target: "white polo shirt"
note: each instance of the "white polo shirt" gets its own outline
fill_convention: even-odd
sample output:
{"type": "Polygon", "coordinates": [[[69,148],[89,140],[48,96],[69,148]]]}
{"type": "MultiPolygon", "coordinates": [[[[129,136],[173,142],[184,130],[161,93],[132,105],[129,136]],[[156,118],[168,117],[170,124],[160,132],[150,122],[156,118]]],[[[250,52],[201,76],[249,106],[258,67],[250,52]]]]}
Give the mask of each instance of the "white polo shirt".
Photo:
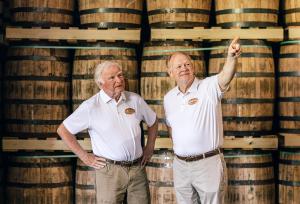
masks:
{"type": "Polygon", "coordinates": [[[91,138],[92,149],[94,154],[99,156],[118,161],[131,161],[140,157],[143,153],[141,143],[141,134],[140,121],[145,121],[148,126],[152,126],[156,119],[156,115],[139,95],[134,93],[125,91],[122,93],[118,103],[107,95],[103,90],[102,90],[89,99],[85,101],[67,118],[62,122],[67,129],[67,130],[73,134],[77,134],[77,133],[87,129],[91,138]]]}
{"type": "Polygon", "coordinates": [[[222,120],[221,99],[223,95],[218,84],[218,80],[217,75],[205,78],[204,80],[195,79],[186,93],[182,93],[179,89],[178,86],[169,91],[164,98],[164,106],[166,117],[166,122],[168,126],[172,128],[173,149],[176,155],[183,156],[187,156],[198,155],[215,149],[219,147],[223,144],[223,127],[222,120]]]}

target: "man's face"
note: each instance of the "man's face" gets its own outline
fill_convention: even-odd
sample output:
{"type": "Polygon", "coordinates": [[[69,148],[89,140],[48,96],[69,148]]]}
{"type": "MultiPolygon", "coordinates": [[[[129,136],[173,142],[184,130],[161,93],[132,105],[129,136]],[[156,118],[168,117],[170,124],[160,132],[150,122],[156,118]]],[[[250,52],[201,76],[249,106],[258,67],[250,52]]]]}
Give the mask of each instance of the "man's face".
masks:
{"type": "Polygon", "coordinates": [[[120,94],[125,88],[125,82],[123,74],[119,67],[113,65],[109,68],[105,69],[102,73],[102,80],[101,89],[111,96],[116,96],[120,94]]]}
{"type": "Polygon", "coordinates": [[[186,83],[190,81],[194,78],[194,68],[192,63],[188,57],[182,54],[178,53],[171,58],[170,63],[169,73],[171,77],[172,77],[176,80],[177,84],[180,83],[186,83]]]}

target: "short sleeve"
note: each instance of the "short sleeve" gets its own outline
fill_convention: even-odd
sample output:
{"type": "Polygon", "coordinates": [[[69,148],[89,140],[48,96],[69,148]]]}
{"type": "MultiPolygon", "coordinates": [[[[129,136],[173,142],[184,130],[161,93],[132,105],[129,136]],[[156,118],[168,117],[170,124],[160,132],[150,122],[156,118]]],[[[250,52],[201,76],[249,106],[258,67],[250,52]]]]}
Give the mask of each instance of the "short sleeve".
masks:
{"type": "Polygon", "coordinates": [[[169,121],[168,120],[167,108],[166,103],[166,97],[164,97],[164,103],[163,104],[164,106],[165,120],[166,125],[169,127],[171,126],[169,121]]]}
{"type": "Polygon", "coordinates": [[[89,112],[88,105],[85,103],[83,103],[69,116],[63,121],[63,123],[66,128],[70,133],[75,134],[84,130],[88,128],[89,126],[89,112]]]}
{"type": "Polygon", "coordinates": [[[149,127],[151,127],[155,122],[156,118],[156,114],[149,106],[140,96],[139,98],[139,110],[140,108],[139,115],[140,119],[144,121],[147,125],[149,127]]]}

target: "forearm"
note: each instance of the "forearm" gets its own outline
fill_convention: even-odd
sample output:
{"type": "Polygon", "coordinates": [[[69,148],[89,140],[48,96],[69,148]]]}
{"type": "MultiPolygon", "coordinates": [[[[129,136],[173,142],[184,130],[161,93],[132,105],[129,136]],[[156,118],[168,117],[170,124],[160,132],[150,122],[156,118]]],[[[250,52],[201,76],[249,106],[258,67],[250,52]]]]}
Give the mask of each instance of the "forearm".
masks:
{"type": "Polygon", "coordinates": [[[58,129],[57,132],[58,134],[62,139],[66,145],[70,148],[72,152],[78,156],[81,160],[84,160],[86,156],[87,158],[88,153],[81,147],[76,138],[75,135],[72,134],[67,130],[63,124],[61,124],[58,129]]]}
{"type": "Polygon", "coordinates": [[[155,144],[155,142],[157,135],[158,124],[157,119],[156,119],[155,123],[150,127],[148,127],[148,137],[146,146],[148,146],[154,148],[155,144]]]}
{"type": "Polygon", "coordinates": [[[236,63],[237,59],[233,57],[228,56],[226,60],[225,64],[222,71],[220,72],[218,80],[219,82],[219,84],[222,89],[226,89],[229,84],[233,78],[235,74],[236,70],[236,63]]]}

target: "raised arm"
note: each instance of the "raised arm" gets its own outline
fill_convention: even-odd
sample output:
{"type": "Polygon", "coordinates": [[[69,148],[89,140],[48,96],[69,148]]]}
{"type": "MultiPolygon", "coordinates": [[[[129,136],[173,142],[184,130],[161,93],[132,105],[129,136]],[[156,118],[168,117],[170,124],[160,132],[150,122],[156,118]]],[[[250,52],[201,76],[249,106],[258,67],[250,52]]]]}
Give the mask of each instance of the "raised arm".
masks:
{"type": "Polygon", "coordinates": [[[75,154],[87,165],[94,168],[98,169],[103,167],[106,165],[105,160],[104,158],[98,157],[92,154],[90,154],[81,147],[76,138],[75,135],[71,134],[62,123],[57,130],[58,135],[60,136],[65,143],[72,151],[75,154]]]}
{"type": "Polygon", "coordinates": [[[218,76],[218,82],[221,89],[224,90],[226,89],[234,76],[234,75],[236,71],[235,65],[238,57],[241,53],[241,48],[239,42],[239,37],[236,37],[231,43],[230,45],[229,45],[227,58],[224,66],[222,70],[218,76]]]}

